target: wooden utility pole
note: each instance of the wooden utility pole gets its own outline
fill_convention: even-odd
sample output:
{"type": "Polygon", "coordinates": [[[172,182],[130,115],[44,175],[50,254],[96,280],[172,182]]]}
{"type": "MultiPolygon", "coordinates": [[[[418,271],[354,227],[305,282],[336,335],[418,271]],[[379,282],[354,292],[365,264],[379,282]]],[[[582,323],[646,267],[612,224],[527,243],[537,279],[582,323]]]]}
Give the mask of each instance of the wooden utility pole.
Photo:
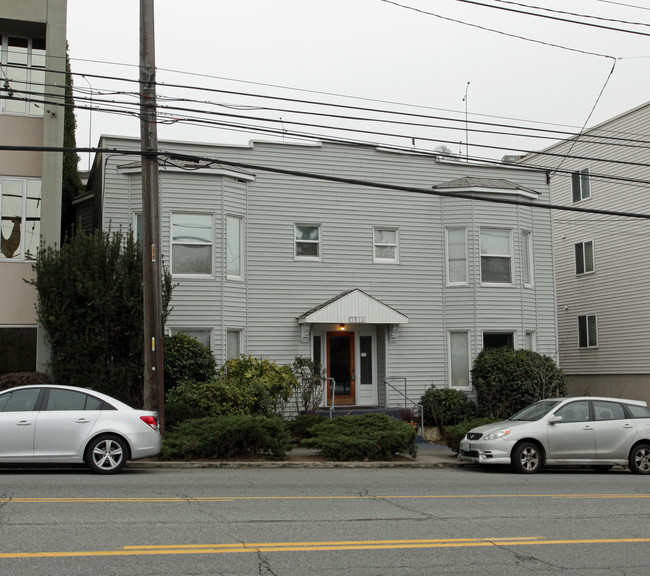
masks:
{"type": "Polygon", "coordinates": [[[156,85],[154,21],[154,0],[140,0],[140,95],[142,174],[143,263],[144,317],[144,409],[157,410],[162,427],[164,420],[164,378],[161,271],[158,172],[157,150],[156,85]]]}

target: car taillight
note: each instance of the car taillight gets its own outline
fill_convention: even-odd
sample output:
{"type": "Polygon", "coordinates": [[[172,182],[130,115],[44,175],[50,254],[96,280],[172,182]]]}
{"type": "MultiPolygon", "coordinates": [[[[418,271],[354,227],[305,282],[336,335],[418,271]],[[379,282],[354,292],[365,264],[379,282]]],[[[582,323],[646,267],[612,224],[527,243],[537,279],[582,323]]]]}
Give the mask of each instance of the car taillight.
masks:
{"type": "Polygon", "coordinates": [[[140,418],[145,424],[149,425],[152,429],[157,430],[158,430],[158,421],[157,417],[153,416],[141,416],[140,418]]]}

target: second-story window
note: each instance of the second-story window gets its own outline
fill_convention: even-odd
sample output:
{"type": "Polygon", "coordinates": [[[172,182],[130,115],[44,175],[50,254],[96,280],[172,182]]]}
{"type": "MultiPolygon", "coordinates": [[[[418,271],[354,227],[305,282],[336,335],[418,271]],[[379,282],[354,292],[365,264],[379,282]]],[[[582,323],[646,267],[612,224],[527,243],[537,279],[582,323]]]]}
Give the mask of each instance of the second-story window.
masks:
{"type": "Polygon", "coordinates": [[[581,275],[591,273],[595,271],[594,258],[594,252],[593,241],[587,241],[575,244],[575,265],[576,275],[581,275]]]}
{"type": "Polygon", "coordinates": [[[533,286],[533,261],[532,257],[533,253],[532,234],[530,231],[522,231],[521,236],[521,251],[523,278],[523,282],[525,286],[533,286]]]}
{"type": "Polygon", "coordinates": [[[241,255],[242,239],[242,219],[234,216],[227,216],[227,276],[230,278],[242,278],[242,260],[241,255]]]}
{"type": "Polygon", "coordinates": [[[212,275],[212,215],[206,214],[173,213],[172,218],[172,273],[186,275],[212,275]]]}
{"type": "Polygon", "coordinates": [[[296,224],[294,228],[295,251],[294,254],[295,259],[304,260],[321,260],[321,230],[320,225],[312,224],[296,224]]]}
{"type": "Polygon", "coordinates": [[[447,244],[447,283],[453,285],[466,284],[468,276],[467,269],[467,253],[466,228],[449,228],[446,230],[447,244]]]}
{"type": "Polygon", "coordinates": [[[379,262],[394,263],[398,262],[398,230],[394,228],[375,227],[373,233],[374,257],[374,262],[379,262]]]}
{"type": "Polygon", "coordinates": [[[0,113],[43,116],[44,105],[43,105],[45,82],[45,40],[40,38],[30,38],[7,35],[0,35],[0,79],[1,85],[4,89],[0,91],[0,113]]]}
{"type": "Polygon", "coordinates": [[[575,203],[591,197],[590,184],[590,172],[589,168],[586,168],[572,173],[572,193],[573,203],[575,203]]]}
{"type": "Polygon", "coordinates": [[[497,229],[481,228],[480,233],[481,277],[482,283],[495,284],[512,284],[512,252],[511,231],[506,229],[497,229]]]}

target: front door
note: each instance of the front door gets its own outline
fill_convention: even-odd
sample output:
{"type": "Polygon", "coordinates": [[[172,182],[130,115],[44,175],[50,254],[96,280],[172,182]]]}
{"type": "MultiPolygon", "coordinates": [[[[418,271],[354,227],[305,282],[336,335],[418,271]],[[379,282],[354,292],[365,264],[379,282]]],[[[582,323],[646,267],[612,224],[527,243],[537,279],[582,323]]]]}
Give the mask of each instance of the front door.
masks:
{"type": "MultiPolygon", "coordinates": [[[[355,404],[355,373],[354,332],[327,332],[327,368],[328,378],[332,378],[335,383],[335,405],[351,405],[355,404]]],[[[328,389],[327,401],[331,406],[332,396],[331,380],[328,389]]]]}

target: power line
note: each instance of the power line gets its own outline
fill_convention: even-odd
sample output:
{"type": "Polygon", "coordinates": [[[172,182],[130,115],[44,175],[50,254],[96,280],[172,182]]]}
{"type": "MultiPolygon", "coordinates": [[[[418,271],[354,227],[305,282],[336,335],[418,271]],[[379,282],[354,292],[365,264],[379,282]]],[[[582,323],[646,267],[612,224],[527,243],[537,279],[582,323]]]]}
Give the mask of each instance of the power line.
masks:
{"type": "Polygon", "coordinates": [[[393,0],[380,0],[378,1],[393,5],[400,8],[417,12],[426,15],[478,29],[494,33],[505,36],[560,49],[583,54],[616,60],[616,57],[613,56],[565,46],[558,44],[530,38],[520,35],[510,33],[480,25],[467,22],[462,20],[444,16],[431,12],[399,3],[393,0]]]}
{"type": "MultiPolygon", "coordinates": [[[[650,33],[639,31],[619,28],[588,22],[584,22],[577,20],[573,20],[545,14],[540,14],[507,7],[487,4],[473,0],[454,0],[457,2],[465,3],[493,9],[495,9],[520,14],[562,22],[612,31],[644,36],[650,36],[650,33]]],[[[648,26],[648,24],[638,23],[634,23],[635,25],[648,26]]],[[[541,10],[547,10],[544,8],[537,8],[541,10]]],[[[590,16],[580,15],[579,16],[588,17],[590,16]]],[[[572,14],[572,13],[565,12],[565,14],[572,14]]],[[[508,3],[515,4],[513,1],[508,3]]],[[[516,4],[521,6],[523,4],[516,4]]],[[[579,14],[573,14],[577,16],[579,14]]]]}

